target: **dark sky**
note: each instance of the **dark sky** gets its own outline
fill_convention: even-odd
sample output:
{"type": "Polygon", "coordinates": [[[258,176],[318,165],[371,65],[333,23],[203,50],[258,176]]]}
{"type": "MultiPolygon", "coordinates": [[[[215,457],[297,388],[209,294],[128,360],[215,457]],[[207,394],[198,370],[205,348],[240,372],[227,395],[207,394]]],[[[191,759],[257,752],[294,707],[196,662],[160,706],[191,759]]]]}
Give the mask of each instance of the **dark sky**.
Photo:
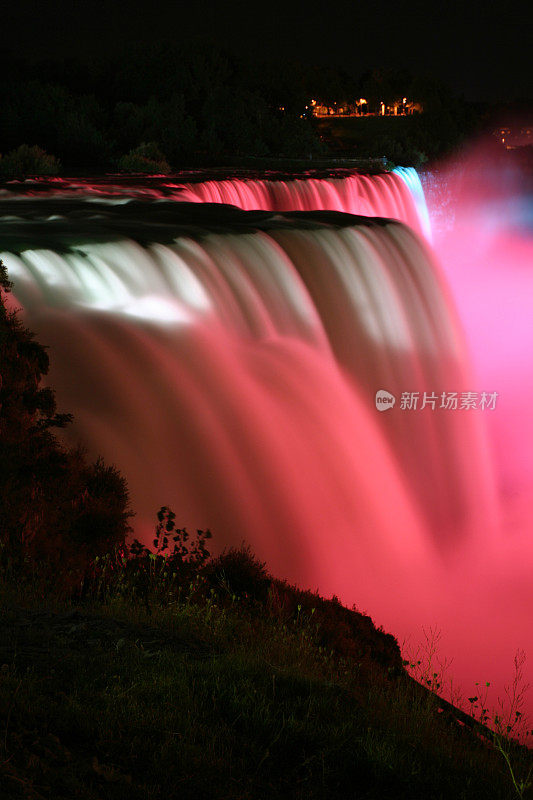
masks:
{"type": "Polygon", "coordinates": [[[533,96],[531,52],[533,48],[533,31],[526,12],[531,3],[519,2],[509,5],[491,0],[435,3],[343,0],[309,2],[269,0],[262,2],[198,0],[194,4],[156,0],[14,0],[4,6],[0,23],[5,47],[27,59],[80,55],[84,58],[122,50],[130,44],[170,39],[178,47],[186,40],[202,34],[226,45],[229,50],[259,59],[293,58],[304,62],[340,66],[357,75],[376,66],[405,68],[414,73],[429,73],[445,80],[456,90],[471,99],[498,100],[533,96]]]}

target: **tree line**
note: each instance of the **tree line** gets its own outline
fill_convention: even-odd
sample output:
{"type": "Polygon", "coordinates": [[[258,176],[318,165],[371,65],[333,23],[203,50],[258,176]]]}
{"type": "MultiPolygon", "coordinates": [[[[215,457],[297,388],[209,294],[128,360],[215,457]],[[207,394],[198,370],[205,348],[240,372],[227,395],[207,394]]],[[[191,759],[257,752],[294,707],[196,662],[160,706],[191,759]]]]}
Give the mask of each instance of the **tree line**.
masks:
{"type": "Polygon", "coordinates": [[[38,147],[59,159],[64,169],[143,171],[143,164],[154,171],[154,167],[177,169],[190,166],[216,164],[225,158],[249,156],[298,158],[328,154],[328,146],[322,139],[308,107],[312,97],[325,102],[344,102],[359,95],[388,102],[403,93],[424,103],[425,112],[417,142],[430,158],[456,145],[475,123],[478,112],[437,82],[387,70],[373,70],[357,78],[339,70],[277,62],[258,64],[229,54],[219,47],[194,44],[179,50],[169,45],[132,49],[126,55],[88,64],[80,61],[50,61],[36,65],[6,57],[1,67],[0,100],[3,108],[0,123],[0,152],[4,155],[24,144],[38,147]]]}

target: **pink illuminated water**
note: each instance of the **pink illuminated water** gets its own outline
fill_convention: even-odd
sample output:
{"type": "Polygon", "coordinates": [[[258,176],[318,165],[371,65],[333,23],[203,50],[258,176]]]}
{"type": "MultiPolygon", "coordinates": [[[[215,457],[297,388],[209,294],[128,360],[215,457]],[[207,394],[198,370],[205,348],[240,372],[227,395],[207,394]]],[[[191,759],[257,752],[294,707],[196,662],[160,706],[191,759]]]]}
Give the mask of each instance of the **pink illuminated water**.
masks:
{"type": "Polygon", "coordinates": [[[427,221],[418,192],[418,177],[413,169],[399,169],[393,172],[373,175],[346,174],[346,170],[337,170],[327,179],[315,177],[311,174],[287,180],[280,180],[274,173],[267,179],[252,176],[208,179],[200,172],[172,177],[150,176],[131,178],[124,176],[107,176],[103,178],[77,179],[58,178],[30,180],[22,183],[13,180],[10,186],[10,193],[20,192],[25,196],[45,194],[49,197],[122,198],[126,201],[130,198],[158,200],[165,198],[184,202],[229,204],[245,210],[262,210],[280,212],[330,210],[358,215],[388,217],[402,221],[418,232],[427,232],[427,221]],[[406,191],[406,181],[411,187],[411,191],[406,191]]]}
{"type": "Polygon", "coordinates": [[[519,647],[531,653],[533,633],[531,490],[533,485],[532,335],[533,267],[531,231],[523,223],[526,200],[519,180],[507,178],[503,192],[501,167],[471,162],[448,167],[429,192],[431,217],[438,222],[443,198],[455,213],[433,228],[433,248],[418,234],[426,228],[409,174],[299,181],[231,180],[189,183],[163,179],[137,187],[81,182],[39,187],[40,198],[0,201],[2,252],[28,323],[52,350],[51,383],[63,407],[76,413],[72,435],[121,468],[128,480],[137,516],[136,533],[150,540],[155,510],[163,503],[174,507],[181,525],[212,528],[218,547],[247,540],[275,574],[357,605],[401,639],[420,640],[422,626],[442,629],[442,655],[455,659],[450,671],[469,697],[476,681],[491,681],[494,701],[512,677],[513,656],[519,647]],[[403,392],[497,391],[496,410],[401,410],[399,399],[403,392]],[[399,219],[404,223],[327,215],[248,215],[204,205],[219,201],[250,209],[305,211],[315,208],[399,219]],[[373,399],[380,388],[397,397],[395,408],[378,413],[373,399]]]}

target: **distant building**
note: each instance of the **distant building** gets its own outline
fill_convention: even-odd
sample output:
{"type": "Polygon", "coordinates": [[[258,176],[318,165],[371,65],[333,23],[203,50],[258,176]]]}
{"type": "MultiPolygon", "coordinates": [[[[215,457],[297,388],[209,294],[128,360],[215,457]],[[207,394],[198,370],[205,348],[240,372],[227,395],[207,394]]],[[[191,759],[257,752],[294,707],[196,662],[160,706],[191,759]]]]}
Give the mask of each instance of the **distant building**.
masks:
{"type": "Polygon", "coordinates": [[[493,134],[507,150],[512,150],[518,147],[533,145],[533,125],[528,126],[503,126],[493,131],[493,134]]]}
{"type": "Polygon", "coordinates": [[[364,98],[360,98],[350,102],[336,102],[329,104],[312,99],[308,107],[312,112],[313,116],[319,117],[374,116],[403,116],[422,113],[424,108],[420,103],[408,100],[405,96],[396,100],[389,104],[382,101],[375,106],[370,103],[364,98]]]}

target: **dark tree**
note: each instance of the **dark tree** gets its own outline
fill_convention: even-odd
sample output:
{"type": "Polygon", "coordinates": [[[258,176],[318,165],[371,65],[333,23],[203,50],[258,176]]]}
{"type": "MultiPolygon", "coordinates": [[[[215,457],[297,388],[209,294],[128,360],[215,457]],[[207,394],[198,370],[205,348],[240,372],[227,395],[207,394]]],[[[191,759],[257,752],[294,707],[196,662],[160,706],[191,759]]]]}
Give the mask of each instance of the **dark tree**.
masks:
{"type": "Polygon", "coordinates": [[[71,415],[58,413],[53,390],[41,387],[41,379],[48,373],[49,359],[45,349],[23,325],[17,313],[7,309],[4,296],[11,288],[5,267],[0,261],[0,542],[4,555],[43,558],[55,562],[66,557],[73,566],[83,566],[87,559],[123,543],[129,528],[128,494],[125,481],[114,467],[108,467],[100,460],[92,464],[87,463],[81,450],[67,448],[60,443],[55,431],[70,424],[71,415]]]}

